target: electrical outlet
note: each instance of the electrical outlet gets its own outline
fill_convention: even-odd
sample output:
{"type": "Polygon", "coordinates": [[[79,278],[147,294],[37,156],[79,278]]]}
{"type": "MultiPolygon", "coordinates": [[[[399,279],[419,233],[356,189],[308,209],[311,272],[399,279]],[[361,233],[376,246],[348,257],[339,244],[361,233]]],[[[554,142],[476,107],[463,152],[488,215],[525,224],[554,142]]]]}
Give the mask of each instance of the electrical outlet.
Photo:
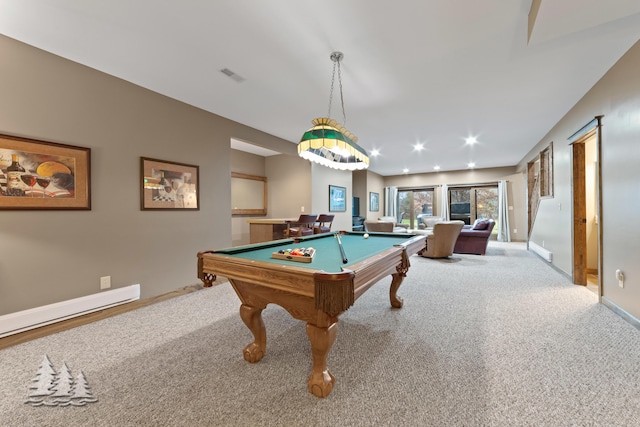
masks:
{"type": "Polygon", "coordinates": [[[107,289],[111,287],[111,280],[110,276],[104,276],[100,278],[100,289],[107,289]]]}
{"type": "Polygon", "coordinates": [[[301,212],[304,213],[305,211],[305,210],[304,206],[301,206],[301,212]]]}
{"type": "Polygon", "coordinates": [[[513,233],[516,234],[517,234],[517,229],[513,229],[513,233]]]}
{"type": "Polygon", "coordinates": [[[618,280],[618,284],[620,288],[624,288],[624,279],[625,281],[624,273],[619,269],[617,270],[616,271],[616,279],[618,280]]]}

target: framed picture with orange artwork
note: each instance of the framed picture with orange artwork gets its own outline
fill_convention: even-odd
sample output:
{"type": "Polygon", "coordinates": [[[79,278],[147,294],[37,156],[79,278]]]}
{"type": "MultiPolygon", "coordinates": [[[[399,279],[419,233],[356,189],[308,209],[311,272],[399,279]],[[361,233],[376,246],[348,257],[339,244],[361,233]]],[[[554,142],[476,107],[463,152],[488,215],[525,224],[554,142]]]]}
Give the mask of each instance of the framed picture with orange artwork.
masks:
{"type": "Polygon", "coordinates": [[[91,149],[69,145],[0,134],[0,209],[33,210],[87,210],[91,210],[90,179],[91,149]]]}

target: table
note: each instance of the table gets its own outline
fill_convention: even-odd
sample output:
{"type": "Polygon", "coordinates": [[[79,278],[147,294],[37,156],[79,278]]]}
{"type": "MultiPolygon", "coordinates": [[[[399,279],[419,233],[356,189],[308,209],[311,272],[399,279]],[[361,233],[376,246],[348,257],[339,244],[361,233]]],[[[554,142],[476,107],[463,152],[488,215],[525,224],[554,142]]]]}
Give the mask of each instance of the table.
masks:
{"type": "Polygon", "coordinates": [[[247,220],[250,227],[250,243],[257,243],[275,240],[284,238],[287,227],[287,223],[291,222],[295,222],[298,218],[277,219],[271,218],[273,219],[253,219],[247,220]]]}
{"type": "Polygon", "coordinates": [[[266,352],[266,332],[261,313],[270,302],[284,307],[294,318],[304,321],[312,352],[312,369],[307,383],[309,391],[317,397],[326,397],[331,393],[335,380],[327,366],[327,358],[336,336],[339,316],[350,307],[366,290],[386,276],[392,275],[390,290],[390,302],[392,307],[399,308],[404,304],[397,292],[410,266],[409,257],[425,248],[425,237],[420,235],[381,233],[370,233],[366,240],[361,232],[339,232],[348,262],[343,264],[335,233],[328,233],[295,239],[283,239],[277,241],[212,251],[198,252],[198,277],[209,287],[217,274],[227,277],[241,301],[240,316],[254,336],[254,341],[244,348],[243,355],[245,360],[254,363],[262,359],[266,352]],[[312,246],[316,251],[312,262],[304,263],[270,258],[272,253],[281,249],[312,246]]]}

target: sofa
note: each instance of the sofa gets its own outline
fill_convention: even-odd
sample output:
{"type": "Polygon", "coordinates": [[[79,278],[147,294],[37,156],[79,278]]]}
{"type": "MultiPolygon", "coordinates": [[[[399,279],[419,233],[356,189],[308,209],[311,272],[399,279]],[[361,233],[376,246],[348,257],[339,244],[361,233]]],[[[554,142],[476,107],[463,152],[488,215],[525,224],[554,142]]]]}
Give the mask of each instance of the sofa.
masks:
{"type": "Polygon", "coordinates": [[[370,232],[383,232],[392,233],[394,230],[394,224],[390,222],[376,221],[366,220],[364,224],[365,231],[370,232]]]}
{"type": "MultiPolygon", "coordinates": [[[[400,233],[408,233],[408,224],[398,224],[396,218],[392,216],[384,216],[379,218],[378,219],[377,223],[390,223],[392,224],[391,228],[391,232],[400,233]]],[[[367,223],[371,224],[373,221],[365,221],[365,229],[366,227],[368,230],[367,223]]],[[[388,225],[382,227],[386,230],[388,229],[388,225]]],[[[372,231],[374,230],[369,230],[372,231]]]]}
{"type": "Polygon", "coordinates": [[[478,219],[471,225],[465,225],[460,232],[453,250],[454,253],[465,254],[470,254],[485,255],[489,240],[493,229],[495,225],[495,221],[491,219],[478,219]]]}

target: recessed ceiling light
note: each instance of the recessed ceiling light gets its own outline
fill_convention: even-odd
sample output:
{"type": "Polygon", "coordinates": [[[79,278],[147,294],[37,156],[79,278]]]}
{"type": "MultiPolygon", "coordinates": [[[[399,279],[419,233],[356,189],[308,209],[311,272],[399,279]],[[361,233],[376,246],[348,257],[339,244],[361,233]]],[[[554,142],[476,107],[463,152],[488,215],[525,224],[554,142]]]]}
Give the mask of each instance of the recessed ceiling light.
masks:
{"type": "Polygon", "coordinates": [[[408,168],[404,168],[403,170],[403,174],[404,172],[405,174],[409,172],[409,169],[408,168]]]}
{"type": "Polygon", "coordinates": [[[370,154],[373,157],[375,157],[379,155],[380,153],[381,152],[377,149],[373,149],[370,154]]]}
{"type": "Polygon", "coordinates": [[[414,151],[422,151],[424,149],[424,145],[421,143],[416,143],[413,148],[414,148],[414,151]]]}
{"type": "Polygon", "coordinates": [[[473,162],[471,162],[467,164],[468,168],[473,168],[475,167],[475,163],[473,162]]]}
{"type": "Polygon", "coordinates": [[[440,171],[440,166],[439,165],[435,165],[434,168],[434,170],[438,171],[439,169],[440,171]]]}
{"type": "Polygon", "coordinates": [[[471,145],[476,144],[478,142],[475,136],[470,136],[466,138],[465,141],[466,144],[471,145]]]}

